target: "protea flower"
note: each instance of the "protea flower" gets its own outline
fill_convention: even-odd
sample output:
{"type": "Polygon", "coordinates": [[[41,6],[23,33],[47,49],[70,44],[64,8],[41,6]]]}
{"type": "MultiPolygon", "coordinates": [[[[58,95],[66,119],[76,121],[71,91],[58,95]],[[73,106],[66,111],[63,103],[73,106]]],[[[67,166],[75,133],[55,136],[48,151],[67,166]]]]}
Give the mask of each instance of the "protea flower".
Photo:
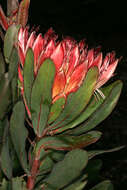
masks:
{"type": "Polygon", "coordinates": [[[9,15],[7,18],[3,11],[1,5],[0,8],[0,23],[3,29],[6,31],[10,25],[15,24],[19,24],[23,26],[24,28],[27,22],[28,16],[28,11],[30,3],[30,0],[22,0],[19,5],[18,0],[14,0],[16,1],[8,1],[8,9],[9,15]]]}
{"type": "MultiPolygon", "coordinates": [[[[96,91],[112,77],[118,63],[118,59],[115,59],[115,52],[108,53],[104,59],[101,52],[97,49],[93,49],[89,50],[85,45],[84,41],[77,43],[74,39],[68,38],[63,39],[62,42],[56,41],[57,37],[54,33],[52,29],[49,29],[47,33],[42,37],[40,33],[36,38],[35,32],[32,32],[29,36],[28,28],[21,28],[19,32],[18,39],[18,47],[19,55],[21,63],[18,70],[19,76],[21,82],[22,96],[24,92],[23,87],[23,80],[22,69],[24,65],[26,53],[29,47],[33,49],[34,55],[34,75],[36,79],[40,66],[46,58],[50,58],[55,63],[56,72],[52,92],[52,102],[54,102],[61,97],[67,98],[68,94],[77,91],[85,77],[89,69],[94,66],[97,66],[99,71],[99,75],[95,90],[96,91]]],[[[27,108],[28,113],[30,117],[29,108],[27,108]]]]}

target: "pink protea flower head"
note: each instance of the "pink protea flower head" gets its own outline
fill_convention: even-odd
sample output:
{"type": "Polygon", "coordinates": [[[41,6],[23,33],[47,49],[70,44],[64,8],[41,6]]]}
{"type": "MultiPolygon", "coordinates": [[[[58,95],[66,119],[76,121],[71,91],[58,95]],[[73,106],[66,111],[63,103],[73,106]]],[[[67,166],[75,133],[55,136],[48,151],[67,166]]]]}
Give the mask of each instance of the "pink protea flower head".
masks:
{"type": "Polygon", "coordinates": [[[37,37],[33,31],[29,36],[28,28],[21,28],[18,35],[18,48],[20,60],[21,64],[20,64],[18,69],[19,77],[21,84],[22,94],[23,96],[23,80],[22,69],[24,65],[26,53],[28,48],[32,48],[34,55],[34,73],[35,79],[41,65],[45,59],[50,58],[55,63],[56,72],[52,92],[52,102],[54,102],[61,97],[67,98],[68,94],[77,91],[85,77],[89,69],[94,66],[98,67],[99,75],[95,90],[96,91],[103,85],[112,77],[118,63],[118,59],[115,59],[115,52],[108,53],[104,59],[102,53],[97,49],[92,49],[88,50],[86,46],[84,41],[77,43],[74,39],[66,38],[61,41],[57,41],[57,37],[52,29],[49,29],[47,33],[42,37],[40,33],[37,37]]]}

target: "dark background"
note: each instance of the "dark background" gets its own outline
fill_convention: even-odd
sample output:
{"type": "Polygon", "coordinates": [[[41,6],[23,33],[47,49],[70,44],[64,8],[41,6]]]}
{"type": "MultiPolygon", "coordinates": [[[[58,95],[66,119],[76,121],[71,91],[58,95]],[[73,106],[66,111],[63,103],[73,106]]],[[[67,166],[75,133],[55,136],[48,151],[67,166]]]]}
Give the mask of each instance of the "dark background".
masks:
{"type": "MultiPolygon", "coordinates": [[[[103,122],[96,129],[103,131],[103,136],[101,140],[96,144],[96,148],[102,149],[106,149],[113,148],[118,146],[127,144],[127,28],[127,7],[124,1],[120,0],[116,1],[110,0],[67,0],[31,0],[30,12],[29,17],[29,21],[30,27],[35,27],[36,29],[39,25],[39,32],[45,33],[48,28],[52,27],[56,32],[59,36],[59,40],[60,39],[65,36],[72,36],[78,41],[85,38],[89,48],[94,47],[101,45],[104,55],[108,52],[114,50],[118,58],[122,56],[123,57],[119,64],[117,69],[116,74],[113,80],[120,79],[122,80],[124,84],[122,93],[119,102],[116,107],[112,114],[103,122]]],[[[103,179],[107,178],[111,180],[115,186],[115,190],[123,189],[127,189],[127,148],[126,148],[118,152],[112,153],[98,157],[103,160],[103,168],[101,173],[103,177],[103,179]]],[[[0,0],[0,2],[5,8],[6,4],[4,0],[0,0]]]]}

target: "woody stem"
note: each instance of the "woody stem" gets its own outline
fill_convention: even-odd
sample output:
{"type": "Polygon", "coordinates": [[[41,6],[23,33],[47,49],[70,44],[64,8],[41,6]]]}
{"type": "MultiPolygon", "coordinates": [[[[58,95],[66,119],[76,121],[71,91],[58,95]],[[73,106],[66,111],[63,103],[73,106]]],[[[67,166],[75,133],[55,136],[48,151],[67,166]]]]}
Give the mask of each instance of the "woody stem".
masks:
{"type": "Polygon", "coordinates": [[[37,173],[40,165],[40,161],[36,159],[33,161],[33,162],[31,170],[31,174],[28,176],[27,185],[28,190],[33,190],[35,183],[37,173]]]}

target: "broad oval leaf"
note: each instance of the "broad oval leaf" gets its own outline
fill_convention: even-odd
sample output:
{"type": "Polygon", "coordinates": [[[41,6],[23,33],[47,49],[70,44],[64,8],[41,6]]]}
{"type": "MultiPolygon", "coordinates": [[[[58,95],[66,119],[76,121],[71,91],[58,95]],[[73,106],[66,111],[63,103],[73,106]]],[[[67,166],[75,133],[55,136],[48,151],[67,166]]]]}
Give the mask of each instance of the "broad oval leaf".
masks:
{"type": "Polygon", "coordinates": [[[24,170],[28,173],[28,168],[26,152],[25,148],[26,144],[26,140],[28,136],[28,132],[24,125],[24,122],[25,110],[24,106],[22,102],[18,102],[14,107],[10,122],[10,132],[12,141],[18,157],[22,166],[24,170]]]}
{"type": "Polygon", "coordinates": [[[52,101],[52,87],[54,79],[55,73],[55,66],[53,62],[49,59],[46,59],[42,64],[40,68],[36,78],[33,84],[32,92],[31,97],[31,107],[32,121],[33,127],[35,132],[38,137],[41,137],[44,129],[45,128],[47,123],[51,105],[52,101]]]}
{"type": "Polygon", "coordinates": [[[86,151],[79,149],[75,149],[77,150],[72,150],[72,151],[66,154],[64,159],[56,164],[53,169],[51,173],[47,179],[45,179],[45,190],[52,189],[52,188],[56,189],[60,189],[68,185],[80,175],[82,170],[86,167],[88,160],[88,156],[86,151]]]}
{"type": "Polygon", "coordinates": [[[5,36],[4,41],[4,55],[7,63],[11,62],[10,61],[10,59],[12,52],[12,51],[17,40],[17,37],[20,26],[18,25],[11,25],[8,29],[5,36]]]}

